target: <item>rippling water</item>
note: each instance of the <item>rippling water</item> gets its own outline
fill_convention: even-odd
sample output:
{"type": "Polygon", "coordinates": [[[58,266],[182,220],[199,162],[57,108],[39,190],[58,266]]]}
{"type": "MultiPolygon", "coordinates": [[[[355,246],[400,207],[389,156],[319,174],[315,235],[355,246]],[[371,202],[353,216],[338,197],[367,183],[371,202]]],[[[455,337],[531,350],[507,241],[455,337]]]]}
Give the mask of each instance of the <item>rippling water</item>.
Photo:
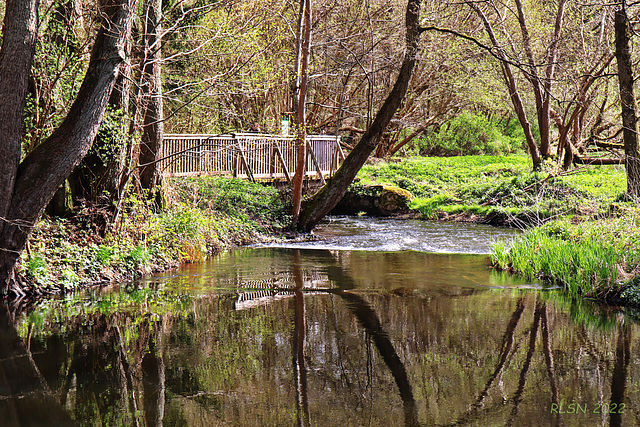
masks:
{"type": "Polygon", "coordinates": [[[518,230],[477,224],[426,221],[405,219],[340,216],[330,217],[313,231],[318,241],[294,243],[271,244],[267,246],[340,250],[397,251],[410,250],[440,253],[490,254],[492,243],[497,240],[510,241],[520,232],[518,230]]]}

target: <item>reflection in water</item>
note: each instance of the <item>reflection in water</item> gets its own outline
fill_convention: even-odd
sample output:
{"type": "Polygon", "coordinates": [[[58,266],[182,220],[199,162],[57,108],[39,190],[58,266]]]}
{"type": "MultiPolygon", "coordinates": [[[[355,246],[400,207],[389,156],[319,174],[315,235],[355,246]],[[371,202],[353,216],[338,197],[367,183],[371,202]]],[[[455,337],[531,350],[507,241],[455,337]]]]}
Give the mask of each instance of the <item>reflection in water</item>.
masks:
{"type": "MultiPolygon", "coordinates": [[[[391,372],[399,391],[404,407],[405,426],[419,426],[416,406],[411,385],[405,368],[388,336],[384,331],[377,314],[364,298],[354,293],[346,293],[343,289],[356,289],[357,285],[345,270],[336,265],[328,269],[328,278],[335,283],[340,283],[342,290],[335,293],[347,302],[347,306],[354,315],[366,332],[373,340],[376,347],[385,363],[391,372]]],[[[299,254],[299,249],[294,251],[299,254]]]]}
{"type": "Polygon", "coordinates": [[[619,409],[626,403],[624,398],[627,379],[627,372],[631,354],[631,328],[626,323],[622,322],[617,325],[618,333],[616,349],[616,356],[611,385],[611,398],[609,404],[610,422],[610,426],[622,426],[622,411],[619,409]]]}
{"type": "Polygon", "coordinates": [[[541,305],[537,300],[535,306],[533,324],[529,332],[529,343],[525,361],[521,371],[517,390],[513,399],[514,404],[509,419],[505,425],[510,426],[514,425],[514,423],[523,399],[523,395],[526,383],[527,376],[535,350],[536,343],[541,314],[541,305]]]}
{"type": "Polygon", "coordinates": [[[514,334],[525,307],[524,298],[519,298],[516,303],[516,307],[512,315],[502,339],[500,354],[495,369],[489,378],[484,388],[475,401],[464,414],[455,424],[461,424],[466,423],[477,416],[477,412],[482,408],[490,390],[495,381],[501,376],[506,363],[507,359],[511,352],[514,340],[514,334]]]}
{"type": "Polygon", "coordinates": [[[49,386],[34,361],[29,348],[25,346],[18,334],[6,302],[0,300],[0,419],[5,426],[49,425],[70,426],[77,425],[51,393],[49,386]]]}
{"type": "Polygon", "coordinates": [[[372,337],[376,347],[385,363],[390,370],[400,393],[404,408],[404,413],[405,425],[410,426],[418,426],[418,422],[417,409],[409,379],[405,368],[388,336],[384,331],[376,313],[364,299],[356,294],[341,291],[337,294],[348,302],[347,306],[358,320],[369,336],[372,337]]]}
{"type": "Polygon", "coordinates": [[[305,304],[303,291],[304,283],[303,275],[300,263],[300,255],[299,251],[294,251],[294,262],[292,266],[293,279],[295,284],[294,291],[295,310],[294,311],[294,323],[293,346],[294,354],[293,359],[296,388],[297,392],[296,396],[298,423],[299,426],[311,426],[310,419],[307,386],[307,373],[304,359],[305,347],[306,321],[305,304]]]}
{"type": "Polygon", "coordinates": [[[551,291],[531,291],[526,283],[490,272],[483,256],[444,254],[311,251],[276,248],[251,249],[229,252],[204,265],[111,292],[100,291],[45,303],[12,321],[8,310],[0,311],[0,409],[14,425],[32,425],[40,407],[48,409],[42,425],[302,425],[399,425],[471,425],[630,425],[640,411],[638,392],[640,365],[629,362],[637,357],[638,326],[620,312],[608,317],[605,308],[567,301],[551,291]],[[588,409],[576,414],[577,405],[588,409]]]}
{"type": "Polygon", "coordinates": [[[165,369],[161,349],[162,333],[162,318],[150,328],[148,351],[144,353],[141,363],[142,379],[145,414],[145,422],[147,427],[154,427],[163,425],[165,401],[165,369]]]}
{"type": "MultiPolygon", "coordinates": [[[[554,363],[554,359],[552,350],[551,335],[549,330],[548,309],[547,304],[543,303],[541,310],[541,330],[543,345],[543,351],[549,379],[551,394],[551,402],[559,407],[560,402],[555,370],[554,363]]],[[[556,414],[555,424],[559,425],[559,414],[556,414]]]]}

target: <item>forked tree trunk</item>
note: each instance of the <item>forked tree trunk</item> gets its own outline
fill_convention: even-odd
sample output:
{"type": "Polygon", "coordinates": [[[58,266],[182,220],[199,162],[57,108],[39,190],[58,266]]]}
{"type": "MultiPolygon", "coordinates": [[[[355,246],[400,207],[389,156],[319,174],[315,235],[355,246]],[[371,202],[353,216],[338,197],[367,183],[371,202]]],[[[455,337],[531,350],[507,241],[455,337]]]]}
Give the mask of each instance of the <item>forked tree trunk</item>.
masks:
{"type": "Polygon", "coordinates": [[[632,62],[629,44],[629,36],[630,28],[624,2],[615,10],[615,34],[616,56],[618,68],[618,76],[620,97],[622,113],[623,137],[625,156],[625,165],[627,177],[627,194],[634,197],[640,197],[640,150],[638,146],[636,102],[634,96],[632,62]]]}
{"type": "Polygon", "coordinates": [[[516,80],[506,55],[503,50],[499,48],[500,45],[495,35],[493,28],[484,13],[476,3],[472,2],[468,2],[469,6],[474,10],[482,22],[486,32],[490,39],[501,61],[501,66],[504,78],[507,85],[512,103],[519,121],[523,129],[529,153],[531,157],[534,171],[541,169],[542,161],[539,149],[531,130],[531,126],[528,120],[524,105],[517,86],[516,80]]]}
{"type": "MultiPolygon", "coordinates": [[[[27,155],[15,171],[11,166],[20,155],[20,138],[16,141],[11,129],[2,129],[0,139],[3,143],[3,159],[0,163],[0,176],[6,177],[13,172],[7,192],[2,191],[2,227],[0,231],[0,295],[6,295],[14,275],[14,267],[32,229],[55,192],[85,155],[95,138],[114,84],[119,66],[123,61],[123,47],[130,30],[136,0],[102,0],[100,4],[104,21],[98,34],[92,51],[90,63],[76,99],[63,122],[51,136],[27,155]],[[10,158],[10,165],[5,158],[10,158]]],[[[22,25],[5,22],[5,42],[1,55],[0,64],[4,62],[10,50],[5,51],[6,40],[12,40],[18,35],[36,37],[35,18],[29,19],[24,17],[37,13],[37,2],[16,2],[19,6],[10,1],[7,7],[6,22],[15,19],[22,25]],[[22,16],[16,17],[14,9],[21,12],[22,16]],[[31,8],[20,8],[28,3],[31,8]],[[26,30],[32,24],[32,29],[26,30]]],[[[4,85],[5,79],[17,78],[11,73],[26,73],[25,80],[29,74],[29,66],[23,65],[18,70],[0,65],[0,87],[4,85]]],[[[0,113],[8,104],[6,87],[0,90],[0,113]]],[[[8,95],[12,106],[20,106],[24,101],[13,95],[8,95]]],[[[30,66],[31,59],[20,58],[22,62],[30,66]]],[[[23,120],[11,119],[20,126],[23,120]]],[[[26,55],[32,57],[32,51],[26,55]]]]}
{"type": "Polygon", "coordinates": [[[544,82],[537,72],[537,66],[533,51],[528,28],[526,22],[526,12],[522,0],[516,0],[516,7],[518,14],[518,20],[520,25],[523,43],[529,67],[528,73],[526,77],[532,85],[535,99],[539,130],[540,132],[540,155],[547,158],[550,154],[550,145],[551,141],[550,130],[550,112],[551,90],[554,78],[557,54],[564,17],[564,13],[566,0],[559,0],[558,9],[556,14],[554,34],[547,50],[547,54],[545,59],[546,67],[544,82]]]}
{"type": "Polygon", "coordinates": [[[383,133],[405,96],[416,64],[419,51],[419,41],[421,30],[419,23],[421,0],[408,0],[405,18],[406,36],[406,49],[404,59],[394,86],[370,126],[350,153],[335,174],[320,191],[313,196],[303,207],[297,226],[299,230],[308,231],[314,228],[317,223],[334,208],[347,192],[348,187],[377,145],[380,141],[383,133]]]}

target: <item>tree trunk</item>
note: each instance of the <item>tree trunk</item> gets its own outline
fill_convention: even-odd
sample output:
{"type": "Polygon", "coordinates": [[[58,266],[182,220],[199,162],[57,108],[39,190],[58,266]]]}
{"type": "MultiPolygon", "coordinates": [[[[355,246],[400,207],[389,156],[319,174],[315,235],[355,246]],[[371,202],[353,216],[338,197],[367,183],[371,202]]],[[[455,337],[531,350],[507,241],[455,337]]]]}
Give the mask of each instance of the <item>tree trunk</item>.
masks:
{"type": "Polygon", "coordinates": [[[523,102],[518,89],[516,81],[504,51],[501,49],[492,27],[484,13],[476,3],[469,2],[469,6],[473,9],[481,20],[486,31],[501,61],[502,70],[505,81],[509,90],[510,97],[519,121],[524,131],[526,141],[532,161],[534,170],[540,170],[542,163],[539,149],[532,133],[530,124],[527,117],[523,102]]]}
{"type": "Polygon", "coordinates": [[[615,10],[615,35],[616,57],[618,68],[618,76],[620,97],[622,113],[623,137],[625,153],[625,165],[627,177],[627,194],[634,197],[640,197],[640,150],[638,146],[636,105],[634,96],[632,62],[629,44],[629,36],[630,28],[624,2],[615,10]]]}
{"type": "Polygon", "coordinates": [[[342,198],[358,172],[381,139],[383,133],[405,96],[416,64],[419,51],[419,41],[421,30],[419,22],[421,0],[408,0],[405,19],[406,35],[406,49],[404,59],[394,86],[370,126],[350,153],[336,173],[318,193],[304,206],[297,225],[300,230],[309,231],[326,215],[333,209],[342,198]]]}
{"type": "Polygon", "coordinates": [[[546,143],[548,155],[549,137],[549,119],[548,110],[545,112],[543,107],[545,94],[543,94],[540,78],[537,71],[537,67],[532,48],[528,29],[526,24],[524,8],[521,0],[515,0],[522,37],[522,40],[529,67],[525,77],[531,84],[534,94],[537,115],[540,133],[542,156],[546,154],[542,150],[542,148],[546,143]]]}
{"type": "Polygon", "coordinates": [[[162,15],[161,10],[162,4],[161,0],[144,0],[143,12],[144,34],[144,48],[145,62],[143,68],[144,81],[142,90],[147,93],[143,95],[146,99],[146,111],[144,117],[143,131],[140,146],[140,182],[143,189],[149,190],[149,195],[153,197],[157,186],[159,186],[161,178],[158,161],[161,156],[161,147],[163,135],[163,108],[161,78],[161,23],[162,15]]]}
{"type": "Polygon", "coordinates": [[[311,0],[300,0],[300,13],[298,25],[298,33],[296,49],[296,78],[294,98],[294,110],[296,113],[296,140],[297,156],[292,198],[292,221],[295,225],[299,217],[302,197],[302,190],[305,174],[306,159],[307,155],[306,138],[306,98],[308,78],[308,67],[310,48],[311,16],[311,0]]]}
{"type": "MultiPolygon", "coordinates": [[[[61,125],[41,144],[25,157],[14,174],[15,184],[13,190],[2,194],[3,199],[9,198],[4,225],[0,233],[0,295],[6,295],[13,277],[15,264],[26,243],[29,233],[55,192],[85,155],[95,138],[116,78],[118,68],[123,60],[123,46],[130,30],[136,0],[102,0],[103,22],[94,45],[88,69],[75,101],[61,125]]],[[[15,159],[20,153],[20,145],[14,143],[6,148],[7,158],[15,159]]],[[[12,68],[1,68],[0,83],[11,77],[12,68]]],[[[12,170],[4,159],[0,176],[12,170]]],[[[5,30],[5,40],[13,38],[15,34],[5,30]]],[[[0,133],[0,141],[11,140],[0,133]]],[[[29,73],[28,69],[22,67],[21,72],[29,73]]]]}
{"type": "MultiPolygon", "coordinates": [[[[70,179],[76,200],[80,198],[104,204],[110,204],[119,197],[119,184],[125,168],[127,142],[129,102],[130,96],[131,68],[129,64],[125,62],[120,65],[117,79],[108,103],[109,127],[102,126],[91,149],[80,165],[74,171],[70,179]]],[[[127,46],[127,58],[131,47],[127,46]]]]}
{"type": "Polygon", "coordinates": [[[8,0],[6,4],[0,56],[0,143],[2,154],[0,158],[0,213],[0,233],[5,225],[4,220],[7,216],[15,183],[16,175],[21,156],[21,148],[23,116],[30,72],[32,66],[37,36],[39,0],[8,0]]]}
{"type": "Polygon", "coordinates": [[[558,9],[556,15],[553,37],[549,45],[545,63],[546,63],[545,81],[543,83],[537,71],[537,66],[532,48],[528,29],[526,24],[524,7],[521,0],[516,0],[516,6],[518,13],[518,20],[521,28],[522,38],[529,67],[529,71],[526,75],[527,80],[531,83],[535,98],[538,123],[540,134],[540,145],[539,149],[541,156],[546,157],[550,156],[550,145],[551,141],[550,130],[550,111],[551,89],[554,77],[558,46],[562,27],[566,0],[561,0],[558,5],[558,9]]]}
{"type": "Polygon", "coordinates": [[[550,154],[550,146],[551,142],[550,133],[551,123],[550,114],[551,90],[555,74],[555,69],[560,39],[560,34],[563,24],[566,0],[560,0],[558,7],[553,38],[549,47],[546,62],[547,66],[544,87],[544,95],[542,109],[542,113],[539,118],[539,123],[541,135],[541,139],[540,150],[542,156],[548,157],[550,154]]]}

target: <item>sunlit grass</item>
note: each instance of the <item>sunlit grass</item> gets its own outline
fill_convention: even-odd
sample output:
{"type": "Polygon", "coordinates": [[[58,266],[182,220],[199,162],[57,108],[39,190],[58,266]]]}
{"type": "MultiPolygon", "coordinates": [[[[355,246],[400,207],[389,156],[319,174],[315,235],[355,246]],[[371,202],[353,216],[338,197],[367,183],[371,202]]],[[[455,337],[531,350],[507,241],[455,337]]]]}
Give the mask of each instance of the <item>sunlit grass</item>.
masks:
{"type": "Polygon", "coordinates": [[[555,221],[531,230],[516,238],[510,248],[499,242],[492,247],[492,261],[498,268],[514,271],[530,279],[536,278],[550,281],[565,288],[570,295],[592,297],[603,299],[624,297],[623,291],[634,287],[640,261],[640,229],[634,216],[583,222],[576,224],[565,221],[555,221]]]}
{"type": "Polygon", "coordinates": [[[529,158],[523,155],[504,156],[467,156],[440,158],[417,157],[391,162],[365,166],[358,175],[360,185],[393,185],[409,190],[415,197],[411,206],[426,218],[431,219],[451,214],[456,215],[467,214],[490,218],[492,223],[506,223],[515,226],[533,226],[568,215],[587,216],[606,216],[612,208],[612,204],[621,198],[626,188],[626,180],[623,167],[617,166],[596,166],[584,167],[568,172],[561,171],[555,164],[547,163],[543,172],[533,172],[529,158]]]}

